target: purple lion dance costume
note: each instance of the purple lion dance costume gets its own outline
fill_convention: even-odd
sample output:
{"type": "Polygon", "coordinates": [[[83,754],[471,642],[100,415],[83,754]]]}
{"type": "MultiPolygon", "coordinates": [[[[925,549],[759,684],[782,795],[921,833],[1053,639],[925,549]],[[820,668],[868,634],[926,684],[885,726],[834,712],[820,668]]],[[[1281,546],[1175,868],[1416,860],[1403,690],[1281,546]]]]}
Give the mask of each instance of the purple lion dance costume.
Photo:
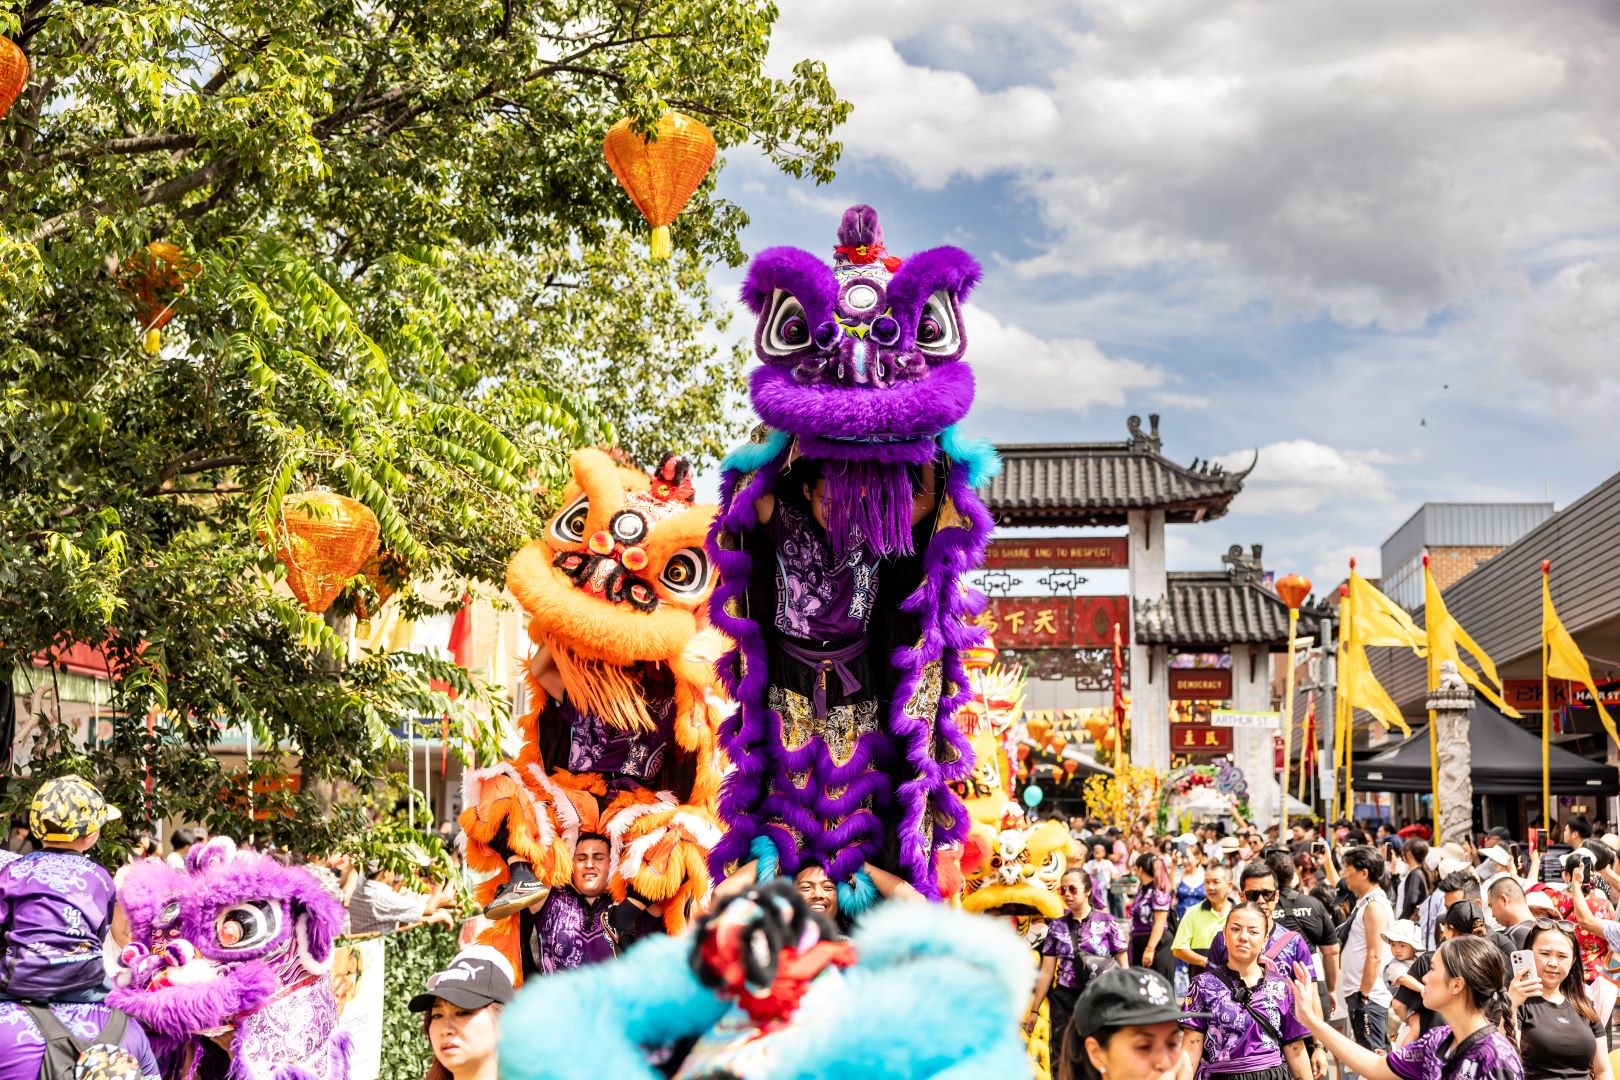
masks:
{"type": "Polygon", "coordinates": [[[190,850],[184,875],[158,862],[135,863],[120,876],[117,901],[128,917],[133,937],[107,965],[115,980],[109,1003],[138,1020],[146,1028],[168,1076],[193,1080],[348,1080],[350,1038],[337,1030],[338,1012],[329,971],[334,939],[342,926],[342,909],[311,874],[252,851],[239,851],[229,839],[215,838],[190,850]],[[215,1041],[229,1034],[230,1061],[215,1041]]]}
{"type": "Polygon", "coordinates": [[[981,275],[977,262],[963,250],[942,246],[901,259],[886,254],[876,212],[858,205],[843,213],[832,265],[801,249],[782,247],[762,251],[750,264],[742,298],[758,316],[751,400],[763,424],[723,462],[722,505],[709,541],[720,574],[710,617],[736,644],[720,663],[721,679],[741,707],[721,727],[721,742],[733,768],[722,788],[720,812],[728,831],[710,857],[716,877],[752,858],[760,880],[818,864],[839,887],[841,913],[858,914],[875,898],[867,862],[897,874],[927,896],[937,898],[936,853],[965,837],[969,817],[949,785],[970,775],[973,751],[952,717],[971,694],[960,656],[983,637],[970,620],[984,602],[962,579],[981,562],[993,523],[974,490],[1000,467],[992,449],[957,433],[973,399],[974,377],[966,364],[960,305],[981,275]]]}

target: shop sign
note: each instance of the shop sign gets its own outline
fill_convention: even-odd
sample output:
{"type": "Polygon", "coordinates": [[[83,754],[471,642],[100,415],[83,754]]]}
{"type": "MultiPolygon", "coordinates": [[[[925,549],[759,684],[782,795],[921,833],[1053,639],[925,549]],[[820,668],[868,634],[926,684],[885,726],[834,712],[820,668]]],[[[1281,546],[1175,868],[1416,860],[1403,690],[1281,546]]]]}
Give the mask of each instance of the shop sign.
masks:
{"type": "MultiPolygon", "coordinates": [[[[1542,712],[1541,679],[1531,679],[1509,679],[1504,681],[1504,700],[1516,709],[1526,712],[1542,712]]],[[[1585,687],[1568,681],[1555,679],[1548,682],[1554,709],[1571,708],[1591,708],[1592,695],[1585,687]]],[[[1597,683],[1601,699],[1606,708],[1620,707],[1620,680],[1597,683]]]]}

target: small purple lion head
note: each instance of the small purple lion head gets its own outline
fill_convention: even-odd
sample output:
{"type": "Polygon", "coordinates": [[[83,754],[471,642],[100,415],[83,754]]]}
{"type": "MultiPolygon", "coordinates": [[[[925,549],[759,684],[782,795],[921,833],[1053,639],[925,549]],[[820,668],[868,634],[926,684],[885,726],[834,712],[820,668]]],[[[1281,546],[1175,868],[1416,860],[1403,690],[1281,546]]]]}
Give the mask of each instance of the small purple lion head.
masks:
{"type": "Polygon", "coordinates": [[[115,987],[108,1001],[138,1020],[151,1031],[170,1040],[221,1033],[283,994],[323,977],[330,965],[333,942],[342,925],[342,909],[312,874],[253,851],[239,850],[228,838],[215,838],[188,851],[185,874],[157,862],[136,863],[119,876],[118,902],[127,914],[132,937],[108,963],[115,987]]]}
{"type": "Polygon", "coordinates": [[[789,247],[767,248],[750,264],[742,296],[758,319],[754,347],[763,364],[750,379],[753,404],[764,422],[777,429],[836,442],[890,442],[930,437],[965,416],[973,398],[973,374],[961,360],[966,346],[960,306],[980,277],[980,267],[968,253],[953,247],[934,248],[903,259],[887,254],[876,211],[860,204],[843,212],[832,267],[807,251],[789,247]]]}

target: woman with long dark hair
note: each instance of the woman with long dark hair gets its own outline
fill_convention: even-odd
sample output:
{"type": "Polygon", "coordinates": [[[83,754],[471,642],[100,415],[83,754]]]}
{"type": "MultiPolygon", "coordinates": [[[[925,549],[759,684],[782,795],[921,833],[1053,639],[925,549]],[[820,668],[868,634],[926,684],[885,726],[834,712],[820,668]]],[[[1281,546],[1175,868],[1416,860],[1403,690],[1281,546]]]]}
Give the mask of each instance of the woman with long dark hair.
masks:
{"type": "Polygon", "coordinates": [[[1175,906],[1169,869],[1166,859],[1151,852],[1145,852],[1136,859],[1134,866],[1141,884],[1130,906],[1131,928],[1131,965],[1151,967],[1169,980],[1173,976],[1174,960],[1171,948],[1173,929],[1169,920],[1175,906]]]}
{"type": "Polygon", "coordinates": [[[1184,1031],[1180,1023],[1188,1018],[1176,1002],[1170,982],[1151,969],[1135,969],[1102,971],[1091,982],[1076,1004],[1074,1018],[1062,1037],[1061,1067],[1053,1070],[1058,1080],[1176,1080],[1182,1068],[1184,1031]]]}
{"type": "Polygon", "coordinates": [[[1524,1080],[1524,1071],[1513,1041],[1517,1027],[1512,1007],[1503,990],[1508,968],[1500,950],[1488,940],[1470,935],[1449,940],[1435,952],[1433,965],[1424,979],[1423,1004],[1438,1013],[1444,1022],[1427,1034],[1384,1055],[1360,1046],[1324,1020],[1317,997],[1310,992],[1309,971],[1298,966],[1293,981],[1298,1019],[1337,1060],[1365,1080],[1451,1080],[1460,1076],[1473,1080],[1524,1080]]]}
{"type": "Polygon", "coordinates": [[[471,946],[459,953],[446,971],[430,976],[425,989],[410,1000],[409,1011],[423,1013],[423,1027],[435,1058],[426,1075],[426,1080],[497,1080],[499,1019],[502,1006],[511,1000],[514,994],[511,970],[504,956],[487,946],[471,946]]]}
{"type": "Polygon", "coordinates": [[[1573,923],[1539,918],[1527,936],[1524,948],[1535,957],[1534,967],[1523,970],[1508,987],[1508,997],[1515,1007],[1520,1032],[1519,1044],[1527,1080],[1579,1080],[1590,1075],[1595,1080],[1612,1080],[1607,1034],[1589,1000],[1573,923]]]}
{"type": "Polygon", "coordinates": [[[1229,913],[1222,932],[1226,946],[1225,963],[1210,965],[1193,977],[1186,1007],[1195,1015],[1182,1023],[1189,1030],[1182,1048],[1185,1060],[1195,1065],[1194,1080],[1226,1077],[1247,1080],[1311,1080],[1311,1066],[1305,1042],[1308,1033],[1295,1016],[1292,986],[1281,972],[1260,962],[1270,928],[1269,914],[1257,903],[1239,903],[1229,913]]]}

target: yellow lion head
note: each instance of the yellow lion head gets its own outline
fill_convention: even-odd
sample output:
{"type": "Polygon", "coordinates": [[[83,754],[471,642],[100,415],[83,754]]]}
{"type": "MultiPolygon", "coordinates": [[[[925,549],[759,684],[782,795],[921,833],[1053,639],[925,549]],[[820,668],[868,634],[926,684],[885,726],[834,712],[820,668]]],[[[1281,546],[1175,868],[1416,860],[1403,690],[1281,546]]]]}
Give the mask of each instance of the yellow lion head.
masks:
{"type": "Polygon", "coordinates": [[[1049,919],[1057,918],[1064,912],[1057,890],[1062,875],[1068,866],[1072,840],[1067,829],[1058,821],[1047,821],[1030,828],[1006,828],[998,832],[983,824],[975,824],[974,833],[980,847],[988,842],[988,854],[967,876],[962,903],[964,910],[983,913],[1003,909],[1012,914],[1020,913],[1019,908],[1032,909],[1049,919]]]}

